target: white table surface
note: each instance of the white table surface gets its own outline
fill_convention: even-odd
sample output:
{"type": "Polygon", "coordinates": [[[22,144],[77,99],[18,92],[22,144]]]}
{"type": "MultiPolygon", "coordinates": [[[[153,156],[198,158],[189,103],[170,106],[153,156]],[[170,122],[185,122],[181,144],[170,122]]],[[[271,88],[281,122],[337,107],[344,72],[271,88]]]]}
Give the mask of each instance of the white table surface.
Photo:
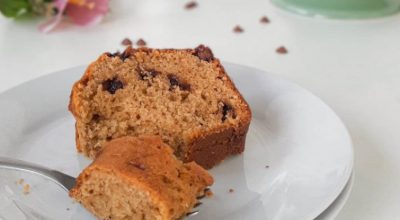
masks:
{"type": "Polygon", "coordinates": [[[334,109],[343,120],[349,129],[354,142],[355,152],[355,184],[348,202],[336,219],[398,219],[400,215],[400,62],[400,15],[377,19],[358,21],[340,21],[313,19],[290,14],[277,9],[267,0],[253,0],[249,1],[231,0],[208,1],[199,0],[199,7],[189,11],[183,8],[185,0],[138,0],[130,1],[114,0],[110,2],[112,11],[102,23],[94,27],[81,28],[69,25],[48,35],[37,32],[37,20],[13,21],[0,16],[0,92],[6,90],[23,82],[59,70],[83,64],[87,64],[103,52],[121,49],[120,41],[126,37],[136,40],[141,37],[145,39],[150,47],[193,47],[201,43],[211,46],[217,56],[223,60],[259,68],[299,84],[319,96],[334,109]],[[282,45],[286,46],[290,53],[284,55],[276,54],[275,49],[282,45]],[[231,31],[236,24],[241,24],[245,31],[241,34],[235,34],[231,31]],[[271,24],[263,25],[258,22],[262,15],[266,15],[271,19],[271,24]]]}

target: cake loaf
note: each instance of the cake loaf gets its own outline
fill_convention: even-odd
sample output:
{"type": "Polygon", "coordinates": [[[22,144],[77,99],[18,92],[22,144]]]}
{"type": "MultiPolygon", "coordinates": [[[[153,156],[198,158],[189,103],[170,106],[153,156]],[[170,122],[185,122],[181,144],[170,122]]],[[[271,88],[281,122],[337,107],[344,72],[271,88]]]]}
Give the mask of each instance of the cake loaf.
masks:
{"type": "Polygon", "coordinates": [[[107,143],[102,151],[94,161],[78,177],[76,186],[70,192],[70,196],[80,203],[92,213],[100,219],[123,220],[127,219],[138,220],[171,220],[178,219],[190,212],[197,202],[197,196],[203,196],[205,189],[213,183],[212,177],[201,167],[194,162],[184,164],[174,156],[171,148],[162,142],[160,137],[143,136],[141,137],[126,137],[115,139],[107,143]]]}
{"type": "Polygon", "coordinates": [[[129,47],[122,53],[105,53],[89,66],[81,79],[75,83],[72,90],[69,108],[76,120],[76,140],[77,150],[94,159],[106,142],[116,138],[128,135],[135,136],[147,134],[161,136],[164,141],[173,148],[177,157],[186,162],[195,161],[206,169],[210,168],[224,159],[229,155],[243,152],[247,133],[251,118],[251,112],[248,105],[234,85],[219,61],[208,47],[201,45],[194,49],[154,49],[144,48],[136,49],[129,47]]]}

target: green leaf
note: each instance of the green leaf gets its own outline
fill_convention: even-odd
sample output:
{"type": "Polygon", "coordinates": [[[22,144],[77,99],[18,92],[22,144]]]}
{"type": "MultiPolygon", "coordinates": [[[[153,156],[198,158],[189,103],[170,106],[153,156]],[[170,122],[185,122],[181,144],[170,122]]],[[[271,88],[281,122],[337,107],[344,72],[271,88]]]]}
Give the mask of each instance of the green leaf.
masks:
{"type": "Polygon", "coordinates": [[[4,16],[13,18],[25,13],[29,11],[30,9],[30,5],[28,0],[0,0],[0,12],[4,14],[4,16]]]}

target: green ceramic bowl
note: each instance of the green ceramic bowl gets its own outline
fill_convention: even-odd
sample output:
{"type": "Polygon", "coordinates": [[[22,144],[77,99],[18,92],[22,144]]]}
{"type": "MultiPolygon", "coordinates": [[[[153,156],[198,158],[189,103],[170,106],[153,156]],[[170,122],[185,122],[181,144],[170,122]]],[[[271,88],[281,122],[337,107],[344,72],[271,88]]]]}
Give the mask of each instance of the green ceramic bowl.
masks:
{"type": "Polygon", "coordinates": [[[293,12],[304,15],[319,17],[346,19],[367,18],[379,17],[393,14],[400,11],[400,0],[273,0],[271,1],[280,7],[293,12]]]}

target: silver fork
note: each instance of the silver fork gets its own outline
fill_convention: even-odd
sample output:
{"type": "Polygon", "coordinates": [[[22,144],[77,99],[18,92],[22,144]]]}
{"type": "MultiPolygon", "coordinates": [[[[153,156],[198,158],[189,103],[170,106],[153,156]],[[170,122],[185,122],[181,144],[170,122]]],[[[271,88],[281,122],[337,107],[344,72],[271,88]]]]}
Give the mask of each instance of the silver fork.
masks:
{"type": "MultiPolygon", "coordinates": [[[[54,182],[60,186],[68,192],[72,189],[76,182],[76,178],[63,173],[56,170],[50,169],[43,166],[21,160],[4,157],[0,157],[0,168],[24,171],[40,175],[54,182]]],[[[189,212],[185,216],[193,216],[198,214],[200,212],[197,210],[189,212]]],[[[193,207],[196,208],[203,203],[199,202],[193,207]]],[[[206,196],[201,196],[196,199],[200,200],[206,196]]],[[[210,189],[206,188],[205,192],[210,189]]]]}

